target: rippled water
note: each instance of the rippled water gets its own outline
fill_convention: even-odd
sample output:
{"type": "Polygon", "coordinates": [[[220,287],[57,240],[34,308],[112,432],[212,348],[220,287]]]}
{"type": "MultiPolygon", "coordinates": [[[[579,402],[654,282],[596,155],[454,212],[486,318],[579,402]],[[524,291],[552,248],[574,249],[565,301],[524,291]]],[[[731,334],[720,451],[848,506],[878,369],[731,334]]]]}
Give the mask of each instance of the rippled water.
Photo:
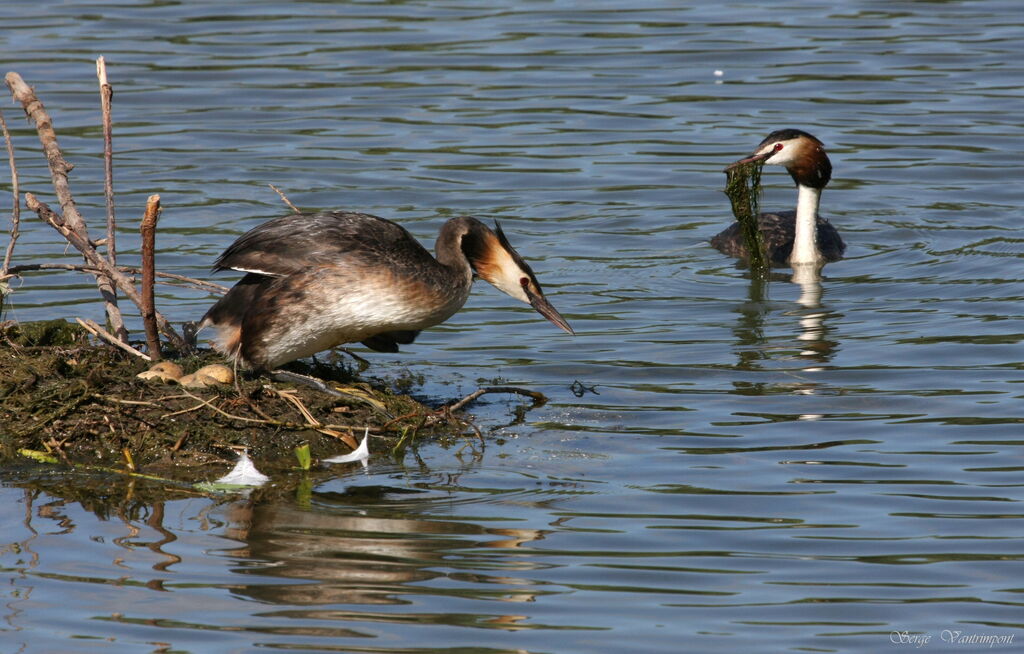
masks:
{"type": "MultiPolygon", "coordinates": [[[[96,230],[103,219],[102,164],[93,58],[106,55],[114,88],[116,168],[123,261],[137,256],[133,221],[150,192],[163,196],[159,267],[199,277],[236,234],[283,210],[269,182],[305,208],[356,208],[398,220],[427,242],[447,216],[465,212],[499,220],[579,335],[571,338],[482,283],[464,311],[399,355],[371,355],[380,377],[422,372],[421,394],[440,402],[496,378],[545,392],[552,401],[514,426],[516,400],[491,399],[475,409],[487,428],[487,446],[474,452],[426,445],[399,465],[377,456],[366,471],[339,467],[336,477],[289,502],[212,504],[203,498],[147,505],[119,482],[89,501],[29,474],[6,471],[1,495],[2,652],[111,651],[587,652],[610,651],[1012,651],[1020,647],[1024,412],[1022,393],[1021,81],[1023,21],[1015,1],[710,3],[522,2],[503,8],[426,1],[383,3],[10,3],[1,10],[0,60],[35,86],[54,117],[80,204],[96,230]],[[729,219],[721,169],[779,127],[802,127],[825,141],[836,169],[822,207],[848,241],[847,259],[826,267],[821,284],[793,284],[786,270],[760,285],[705,243],[729,219]]],[[[94,286],[65,274],[34,274],[18,287],[11,318],[101,316],[94,286]]],[[[36,138],[11,104],[1,107],[15,137],[23,189],[51,197],[36,138]]],[[[73,261],[48,228],[27,216],[18,262],[73,261]]],[[[177,323],[200,316],[211,298],[165,287],[158,302],[177,323]]],[[[796,198],[787,174],[766,173],[766,208],[790,208],[796,198]]]]}

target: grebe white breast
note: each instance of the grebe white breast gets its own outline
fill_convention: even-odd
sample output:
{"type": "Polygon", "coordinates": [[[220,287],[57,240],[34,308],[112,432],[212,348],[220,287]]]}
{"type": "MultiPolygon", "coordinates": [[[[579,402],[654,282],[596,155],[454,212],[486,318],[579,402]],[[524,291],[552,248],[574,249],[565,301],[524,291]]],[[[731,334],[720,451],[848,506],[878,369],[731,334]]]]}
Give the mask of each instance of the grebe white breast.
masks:
{"type": "MultiPolygon", "coordinates": [[[[832,166],[821,141],[807,132],[797,129],[782,129],[771,133],[757,147],[754,154],[730,165],[727,169],[743,164],[763,160],[766,165],[781,165],[786,167],[798,189],[797,210],[774,213],[761,213],[758,217],[758,226],[764,240],[768,256],[773,265],[820,264],[841,259],[845,250],[845,245],[837,230],[829,221],[818,215],[821,193],[831,178],[832,166]]],[[[747,260],[749,255],[739,223],[735,222],[711,239],[711,244],[725,254],[747,260]]]]}
{"type": "Polygon", "coordinates": [[[332,211],[294,214],[267,221],[238,238],[215,262],[214,271],[233,269],[247,274],[203,316],[198,328],[212,326],[218,331],[214,347],[254,371],[269,371],[283,364],[346,343],[359,342],[376,351],[397,352],[399,344],[411,344],[420,331],[447,320],[465,304],[475,275],[482,277],[503,292],[530,305],[553,324],[572,334],[572,328],[546,299],[531,268],[512,247],[497,223],[494,231],[473,217],[453,217],[442,226],[435,245],[436,259],[399,224],[371,215],[351,212],[332,211]]]}

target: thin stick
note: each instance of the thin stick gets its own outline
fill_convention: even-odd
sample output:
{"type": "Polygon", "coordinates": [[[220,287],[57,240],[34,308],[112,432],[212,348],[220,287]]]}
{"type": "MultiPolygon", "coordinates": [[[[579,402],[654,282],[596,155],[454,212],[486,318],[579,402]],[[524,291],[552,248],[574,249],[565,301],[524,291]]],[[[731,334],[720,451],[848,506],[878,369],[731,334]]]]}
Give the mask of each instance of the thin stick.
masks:
{"type": "Polygon", "coordinates": [[[159,417],[162,419],[164,419],[193,412],[202,409],[208,405],[204,403],[200,403],[192,407],[169,413],[164,414],[159,417]]]}
{"type": "Polygon", "coordinates": [[[58,145],[52,122],[43,105],[34,92],[16,72],[10,72],[5,76],[5,81],[15,99],[21,102],[27,116],[34,121],[50,169],[53,186],[60,201],[64,218],[70,229],[87,239],[83,220],[78,212],[69,188],[68,175],[73,166],[65,160],[58,145]]]}
{"type": "MultiPolygon", "coordinates": [[[[15,99],[21,103],[27,116],[34,121],[50,169],[52,183],[62,209],[62,216],[57,221],[66,231],[76,234],[78,243],[72,242],[93,264],[89,252],[100,258],[89,240],[86,224],[78,211],[69,187],[68,172],[74,167],[65,160],[58,144],[52,120],[30,86],[15,72],[9,72],[4,78],[15,99]]],[[[115,333],[126,341],[127,333],[117,302],[114,276],[106,272],[96,277],[97,285],[106,304],[108,319],[115,333]]],[[[31,194],[25,194],[27,203],[31,194]]]]}
{"type": "MultiPolygon", "coordinates": [[[[50,270],[64,270],[94,274],[98,274],[102,272],[97,268],[86,265],[82,265],[58,263],[38,263],[36,264],[24,264],[10,267],[8,273],[12,276],[27,272],[50,270]]],[[[177,274],[154,271],[156,278],[163,278],[178,281],[204,291],[224,294],[230,289],[226,286],[177,274]]],[[[141,275],[141,268],[126,266],[117,266],[119,272],[135,275],[141,275]]],[[[182,284],[167,284],[180,287],[182,284]]]]}
{"type": "Polygon", "coordinates": [[[287,197],[282,191],[272,184],[268,184],[280,197],[288,207],[296,213],[302,213],[300,209],[295,206],[287,197]]]}
{"type": "Polygon", "coordinates": [[[487,387],[481,388],[449,406],[446,407],[448,411],[457,411],[486,393],[513,393],[529,397],[534,400],[534,406],[538,406],[547,402],[547,397],[538,392],[511,386],[503,386],[499,387],[487,387]]]}
{"type": "Polygon", "coordinates": [[[0,113],[0,121],[8,154],[9,166],[11,171],[12,189],[13,198],[11,235],[0,271],[0,280],[8,276],[15,243],[19,237],[20,217],[20,199],[19,178],[17,172],[13,147],[8,129],[2,113],[0,113]]]}
{"type": "Polygon", "coordinates": [[[155,266],[155,235],[156,225],[160,212],[160,196],[155,194],[148,197],[145,211],[140,227],[142,242],[142,317],[146,334],[148,351],[153,360],[161,359],[159,333],[155,318],[154,276],[155,266]]]}
{"type": "MultiPolygon", "coordinates": [[[[212,400],[207,400],[182,389],[184,394],[200,402],[204,405],[216,412],[230,419],[254,423],[268,424],[285,428],[293,428],[292,424],[279,421],[249,418],[230,414],[213,405],[212,400]]],[[[306,428],[305,425],[299,428],[306,428]]],[[[161,416],[162,418],[167,416],[161,416]]]]}
{"type": "Polygon", "coordinates": [[[101,112],[104,138],[104,156],[105,192],[107,215],[107,238],[106,242],[107,258],[112,265],[116,265],[116,258],[115,235],[116,223],[112,176],[113,176],[112,155],[112,127],[111,104],[113,93],[112,87],[108,82],[104,56],[100,56],[96,61],[97,75],[100,87],[101,112]]]}
{"type": "Polygon", "coordinates": [[[94,335],[127,352],[148,361],[153,360],[147,354],[143,353],[118,339],[116,337],[105,330],[92,320],[79,318],[75,319],[81,326],[94,335]]]}
{"type": "Polygon", "coordinates": [[[133,406],[144,406],[160,408],[160,405],[147,401],[140,401],[126,400],[93,392],[92,397],[101,401],[111,402],[112,403],[133,406]]]}

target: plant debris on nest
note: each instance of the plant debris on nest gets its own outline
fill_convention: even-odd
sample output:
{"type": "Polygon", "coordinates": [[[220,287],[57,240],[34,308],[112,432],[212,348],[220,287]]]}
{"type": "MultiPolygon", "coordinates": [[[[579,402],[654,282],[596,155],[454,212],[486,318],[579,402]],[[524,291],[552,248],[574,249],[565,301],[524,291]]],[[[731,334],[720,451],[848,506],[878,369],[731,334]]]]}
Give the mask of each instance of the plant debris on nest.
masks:
{"type": "MultiPolygon", "coordinates": [[[[119,471],[181,476],[180,468],[233,463],[238,449],[246,448],[262,467],[295,466],[294,448],[307,443],[315,461],[351,451],[367,427],[382,450],[391,448],[411,435],[461,435],[475,430],[470,423],[424,405],[407,396],[396,394],[381,385],[357,381],[344,367],[319,365],[316,373],[334,372],[327,381],[344,395],[336,397],[311,388],[280,383],[241,373],[237,382],[196,389],[137,378],[150,364],[113,348],[89,344],[81,327],[59,320],[38,323],[0,324],[0,460],[10,463],[33,453],[76,466],[100,466],[119,471]]],[[[223,359],[206,351],[178,361],[186,373],[223,359]]]]}

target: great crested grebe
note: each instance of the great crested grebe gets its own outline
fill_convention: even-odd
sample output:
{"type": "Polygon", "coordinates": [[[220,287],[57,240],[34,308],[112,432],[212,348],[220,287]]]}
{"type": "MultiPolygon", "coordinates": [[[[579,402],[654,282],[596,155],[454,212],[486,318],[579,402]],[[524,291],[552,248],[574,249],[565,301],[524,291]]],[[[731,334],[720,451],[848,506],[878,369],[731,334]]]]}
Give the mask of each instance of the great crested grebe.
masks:
{"type": "Polygon", "coordinates": [[[215,262],[214,271],[233,269],[247,274],[206,312],[198,327],[213,326],[217,331],[216,348],[254,371],[269,371],[283,364],[346,343],[359,342],[376,351],[397,352],[399,344],[411,344],[421,330],[445,321],[461,308],[467,300],[474,275],[480,276],[505,293],[530,305],[551,322],[572,335],[571,327],[545,298],[531,268],[511,246],[498,224],[494,231],[473,217],[453,217],[442,226],[435,245],[436,259],[400,225],[372,215],[350,212],[297,213],[265,222],[238,238],[215,262]]]}
{"type": "MultiPolygon", "coordinates": [[[[763,236],[768,256],[773,265],[820,264],[841,259],[846,248],[838,232],[830,222],[818,215],[821,192],[831,179],[832,166],[821,141],[809,133],[796,129],[783,129],[771,133],[758,145],[754,154],[730,165],[727,169],[743,164],[758,161],[785,166],[798,188],[797,210],[777,213],[761,213],[758,217],[758,226],[763,236]]],[[[749,256],[739,223],[735,222],[711,239],[711,244],[725,254],[743,259],[749,256]]]]}

